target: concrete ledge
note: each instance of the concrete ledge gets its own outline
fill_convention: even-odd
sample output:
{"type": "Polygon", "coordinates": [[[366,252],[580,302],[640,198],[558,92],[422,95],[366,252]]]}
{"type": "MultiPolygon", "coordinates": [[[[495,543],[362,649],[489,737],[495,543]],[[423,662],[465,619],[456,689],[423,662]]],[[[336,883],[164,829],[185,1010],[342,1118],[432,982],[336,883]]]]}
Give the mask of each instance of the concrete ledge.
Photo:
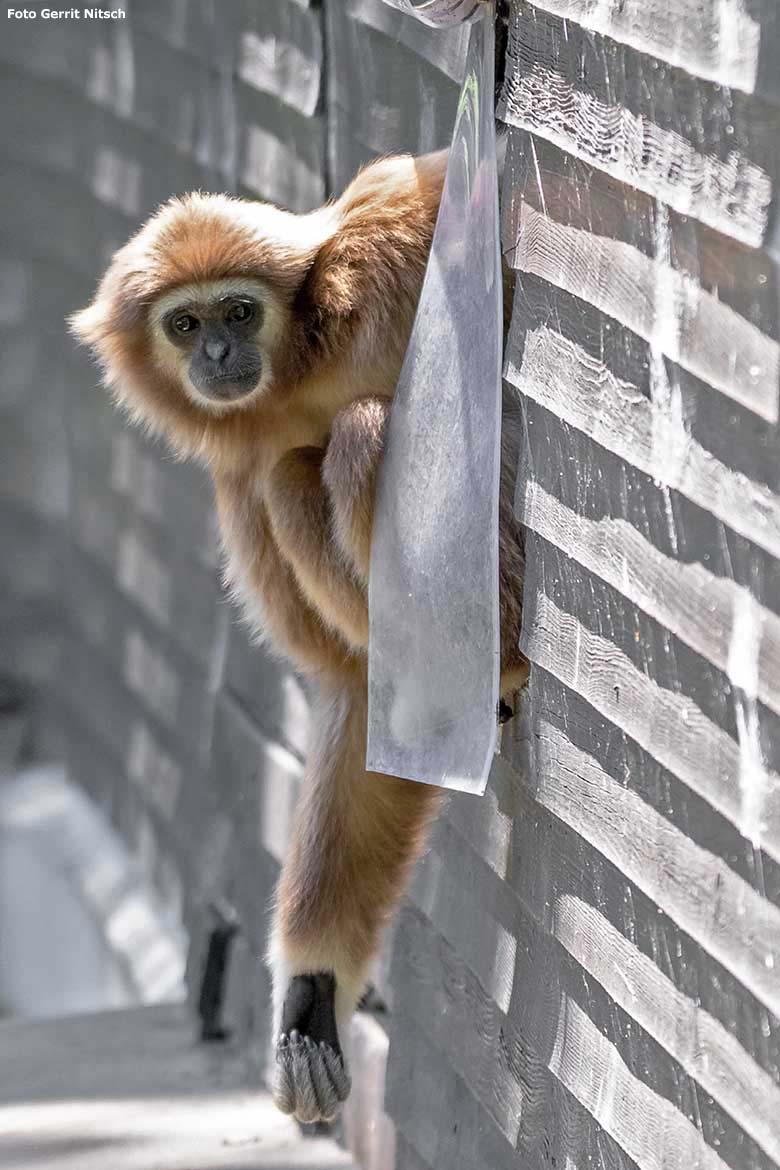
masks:
{"type": "Polygon", "coordinates": [[[304,1137],[295,1122],[277,1112],[267,1094],[246,1087],[242,1057],[221,1046],[202,1046],[194,1040],[194,1027],[184,1004],[173,1004],[37,1022],[14,1022],[0,1025],[0,1168],[18,1170],[187,1170],[355,1170],[350,1156],[326,1137],[304,1137]]]}

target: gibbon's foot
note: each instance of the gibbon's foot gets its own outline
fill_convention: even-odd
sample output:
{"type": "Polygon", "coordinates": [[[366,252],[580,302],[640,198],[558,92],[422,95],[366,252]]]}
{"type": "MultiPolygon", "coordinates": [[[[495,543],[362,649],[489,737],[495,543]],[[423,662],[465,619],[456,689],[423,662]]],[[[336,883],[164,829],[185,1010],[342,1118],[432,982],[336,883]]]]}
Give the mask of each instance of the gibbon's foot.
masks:
{"type": "Polygon", "coordinates": [[[290,981],[283,1007],[281,1030],[276,1049],[276,1069],[273,1087],[274,1102],[282,1112],[294,1115],[299,1121],[307,1123],[333,1120],[350,1091],[351,1080],[346,1069],[336,1026],[335,1009],[335,977],[329,973],[294,976],[290,981]]]}
{"type": "Polygon", "coordinates": [[[506,702],[503,697],[499,699],[496,712],[498,725],[503,725],[513,718],[515,713],[514,708],[506,702]]]}

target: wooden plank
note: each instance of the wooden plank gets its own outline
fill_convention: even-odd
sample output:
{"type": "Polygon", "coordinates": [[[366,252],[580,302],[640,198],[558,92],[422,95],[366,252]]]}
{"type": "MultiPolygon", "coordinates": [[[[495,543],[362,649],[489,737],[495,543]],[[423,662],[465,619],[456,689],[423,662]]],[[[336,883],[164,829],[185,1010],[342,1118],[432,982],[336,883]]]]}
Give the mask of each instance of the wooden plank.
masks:
{"type": "MultiPolygon", "coordinates": [[[[574,615],[563,610],[537,588],[530,587],[526,581],[524,631],[521,643],[524,653],[584,697],[594,707],[735,824],[747,838],[780,861],[780,777],[762,766],[759,751],[741,746],[706,716],[687,695],[667,691],[636,667],[611,641],[589,631],[574,615]]],[[[525,550],[529,563],[533,562],[535,548],[532,540],[525,550]]]]}
{"type": "MultiPolygon", "coordinates": [[[[447,146],[450,142],[457,104],[459,87],[456,81],[436,67],[436,54],[422,51],[433,35],[441,43],[462,35],[457,29],[432,31],[404,17],[407,34],[402,44],[380,29],[386,18],[376,17],[365,23],[366,5],[334,4],[326,6],[326,35],[331,54],[327,91],[329,125],[339,121],[338,144],[346,145],[351,138],[363,144],[371,155],[404,151],[420,153],[447,146]],[[419,94],[426,95],[420,103],[419,94]]],[[[339,150],[331,162],[335,186],[339,187],[351,179],[353,162],[339,150]]],[[[389,10],[389,17],[396,18],[397,14],[389,10]]]]}
{"type": "Polygon", "coordinates": [[[575,342],[545,325],[526,332],[520,313],[516,311],[506,364],[506,377],[519,390],[603,446],[670,488],[674,488],[733,529],[775,556],[780,556],[780,495],[717,460],[677,427],[678,445],[658,441],[667,432],[669,415],[663,406],[648,400],[633,384],[617,379],[608,367],[575,342]]]}
{"type": "Polygon", "coordinates": [[[672,1077],[672,1059],[634,1026],[626,1029],[604,994],[559,947],[556,940],[525,921],[518,923],[517,996],[507,1016],[496,1008],[452,947],[433,933],[423,919],[414,927],[405,917],[403,937],[405,948],[398,957],[401,978],[413,980],[412,1010],[418,1026],[424,1029],[480,1098],[490,1100],[492,1113],[506,1090],[507,1073],[521,1094],[517,1150],[524,1163],[535,1164],[535,1151],[556,1142],[555,1159],[587,1160],[607,1133],[613,1140],[608,1164],[620,1164],[618,1147],[639,1167],[704,1166],[769,1166],[761,1150],[733,1125],[699,1086],[697,1128],[685,1115],[693,1087],[683,1079],[672,1077]],[[553,1100],[545,1069],[549,1070],[567,1091],[553,1100]],[[718,1153],[707,1142],[718,1136],[718,1153]]]}
{"type": "MultiPolygon", "coordinates": [[[[448,1062],[414,1015],[409,1014],[402,1005],[394,1016],[391,1049],[393,1055],[388,1072],[387,1107],[397,1121],[397,1133],[400,1138],[398,1170],[407,1170],[407,1163],[402,1160],[406,1144],[412,1148],[415,1158],[410,1167],[433,1168],[444,1165],[450,1170],[472,1170],[476,1167],[488,1167],[492,1170],[517,1170],[517,1154],[484,1105],[476,1099],[469,1087],[448,1062]]],[[[414,986],[399,967],[396,974],[399,985],[414,995],[414,986]]],[[[535,1163],[528,1170],[538,1170],[535,1163]]]]}
{"type": "Polygon", "coordinates": [[[447,897],[448,881],[442,860],[437,852],[431,851],[425,858],[416,875],[410,898],[414,905],[429,918],[447,938],[456,939],[460,954],[479,978],[483,987],[500,1008],[506,1011],[511,1000],[514,975],[516,943],[511,931],[492,912],[485,899],[486,887],[475,880],[472,890],[460,887],[457,900],[447,897]]]}
{"type": "Polygon", "coordinates": [[[724,234],[759,247],[766,233],[773,183],[778,174],[778,131],[780,112],[693,78],[680,70],[645,58],[634,50],[521,3],[513,6],[505,85],[498,113],[504,120],[537,134],[621,180],[654,196],[683,214],[690,214],[724,234]]]}
{"type": "MultiPolygon", "coordinates": [[[[542,916],[521,897],[514,910],[517,962],[514,983],[516,991],[508,1015],[514,1020],[519,1003],[539,976],[523,970],[528,954],[536,970],[567,970],[527,919],[528,912],[591,974],[620,1008],[663,1048],[650,1052],[634,1027],[617,1019],[611,1007],[590,988],[585,1006],[592,1020],[620,1053],[622,1058],[658,1091],[672,1098],[685,1113],[686,1101],[678,1086],[679,1074],[670,1067],[671,1056],[712,1100],[711,1106],[698,1096],[699,1113],[718,1116],[717,1104],[770,1156],[776,1156],[778,1137],[773,1119],[780,1104],[780,1091],[772,1074],[760,1067],[734,1034],[697,999],[678,989],[672,976],[663,972],[657,958],[641,952],[629,926],[627,934],[590,900],[593,893],[580,885],[580,893],[551,892],[546,914],[542,916]],[[745,1109],[760,1084],[762,1104],[745,1109]],[[571,924],[585,918],[579,929],[571,924]]],[[[459,905],[465,892],[478,886],[461,838],[450,842],[445,857],[449,901],[459,905]]],[[[652,837],[659,850],[653,865],[673,866],[676,857],[685,865],[684,836],[670,827],[671,834],[652,837]],[[675,837],[684,846],[673,853],[667,847],[675,837]]],[[[458,956],[463,958],[462,930],[434,913],[431,920],[458,956]]],[[[699,885],[711,856],[700,850],[700,860],[691,867],[691,880],[699,885]]],[[[476,1049],[476,1038],[463,1043],[466,1061],[476,1049]]],[[[519,823],[517,848],[523,850],[526,833],[519,823]]],[[[566,986],[577,987],[577,975],[561,976],[566,986]]],[[[723,1121],[712,1120],[713,1132],[723,1133],[723,1121]]],[[[455,1050],[460,1040],[451,1040],[447,1051],[455,1050]]],[[[650,830],[664,819],[651,817],[650,830]]],[[[423,969],[419,978],[436,979],[423,969]]],[[[724,1141],[719,1152],[729,1160],[724,1141]]],[[[438,1012],[451,1022],[450,1010],[438,1012]]],[[[630,833],[628,818],[622,834],[630,833]]],[[[612,818],[605,831],[616,828],[612,818]]],[[[736,1146],[742,1140],[734,1130],[736,1146]]]]}
{"type": "Polygon", "coordinates": [[[700,849],[628,789],[620,785],[592,757],[570,743],[560,729],[547,722],[540,723],[536,760],[539,770],[535,797],[593,844],[724,965],[776,1015],[780,1015],[780,997],[774,967],[780,960],[780,911],[728,869],[720,859],[700,849]],[[718,905],[712,905],[711,891],[714,884],[719,889],[718,905]]]}
{"type": "MultiPolygon", "coordinates": [[[[624,600],[619,591],[587,573],[573,577],[567,557],[534,536],[527,552],[536,562],[526,576],[526,590],[541,589],[556,609],[567,615],[560,633],[568,629],[568,614],[576,614],[582,629],[576,629],[577,646],[572,652],[583,668],[564,679],[625,732],[735,825],[750,844],[776,858],[780,719],[757,700],[756,683],[761,631],[758,608],[749,596],[740,599],[735,610],[726,673],[720,673],[658,623],[624,600]],[[707,745],[712,734],[713,764],[722,780],[696,780],[695,742],[703,753],[701,765],[710,758],[707,745]],[[721,785],[734,793],[734,804],[727,808],[712,792],[721,785]],[[650,706],[640,713],[631,706],[640,693],[650,706]],[[662,747],[668,731],[675,747],[662,747]],[[610,655],[615,669],[610,679],[610,655]],[[674,733],[674,719],[682,724],[674,733]]],[[[526,594],[526,621],[533,623],[538,603],[526,594]]]]}
{"type": "MultiPolygon", "coordinates": [[[[520,216],[524,203],[561,225],[632,246],[648,258],[665,263],[774,340],[778,340],[777,281],[774,266],[766,253],[733,239],[664,203],[654,196],[627,184],[593,164],[566,153],[542,136],[512,126],[507,128],[507,142],[502,195],[503,212],[502,235],[504,247],[511,252],[518,242],[520,216]]],[[[688,307],[677,305],[681,313],[688,307]]]]}
{"type": "MultiPolygon", "coordinates": [[[[648,850],[634,840],[641,817],[628,824],[622,821],[619,789],[627,787],[637,768],[632,756],[623,763],[617,754],[621,743],[613,733],[610,752],[589,745],[593,725],[584,702],[539,667],[533,671],[529,699],[540,715],[566,741],[571,727],[586,746],[574,745],[581,754],[594,760],[597,769],[615,779],[607,799],[614,812],[588,814],[587,784],[573,792],[571,804],[549,812],[543,792],[537,801],[537,755],[534,744],[542,742],[538,763],[545,764],[544,740],[529,718],[524,734],[525,760],[521,767],[522,781],[508,768],[501,784],[501,806],[514,815],[515,827],[509,883],[533,918],[549,932],[554,932],[554,908],[562,898],[580,898],[595,908],[686,997],[723,1025],[756,1064],[777,1081],[780,1070],[780,1023],[735,972],[752,963],[758,976],[767,951],[762,943],[756,944],[751,927],[738,912],[740,899],[729,894],[723,923],[709,891],[720,886],[719,868],[729,873],[728,864],[721,860],[709,884],[688,883],[687,869],[676,864],[677,853],[652,852],[653,842],[666,840],[664,833],[655,833],[648,850]],[[731,950],[731,970],[719,960],[731,950]],[[605,754],[612,761],[607,767],[600,760],[605,754]]],[[[686,830],[668,819],[661,803],[640,792],[633,807],[643,813],[644,805],[672,830],[672,841],[680,840],[684,862],[686,830]]],[[[462,846],[447,851],[447,865],[462,881],[471,881],[476,864],[462,846]]],[[[717,841],[709,849],[699,846],[702,858],[716,855],[717,841]]],[[[500,916],[507,925],[516,921],[515,910],[500,916]]],[[[740,877],[734,890],[736,896],[749,883],[740,877]]],[[[754,888],[762,895],[760,866],[754,888]]],[[[564,787],[573,782],[564,774],[564,787]]]]}
{"type": "MultiPolygon", "coordinates": [[[[633,1161],[613,1138],[585,1110],[575,1094],[553,1077],[547,1065],[549,1046],[545,1038],[554,1024],[555,1001],[554,992],[533,1023],[522,1027],[501,1012],[454,948],[434,930],[426,919],[405,909],[393,971],[395,982],[407,989],[403,1013],[409,1016],[408,1035],[423,1034],[434,1048],[438,1064],[444,1062],[484,1106],[492,1122],[508,1137],[514,1160],[533,1170],[555,1163],[583,1167],[596,1163],[608,1170],[633,1170],[633,1161]]],[[[534,979],[528,994],[538,1009],[543,980],[534,979]]],[[[439,1160],[430,1159],[433,1165],[450,1165],[442,1157],[442,1149],[432,1148],[439,1160]]],[[[464,1162],[469,1167],[494,1164],[481,1159],[464,1162]]],[[[477,1155],[486,1153],[477,1146],[477,1155]]]]}
{"type": "Polygon", "coordinates": [[[536,7],[657,58],[697,76],[750,93],[755,91],[759,68],[759,55],[762,27],[768,16],[760,7],[742,0],[670,0],[563,0],[535,0],[536,7]]]}
{"type": "Polygon", "coordinates": [[[774,1078],[758,1068],[724,1026],[679,992],[649,959],[642,955],[599,912],[580,898],[566,897],[556,905],[554,935],[570,953],[602,985],[616,1003],[634,1018],[747,1132],[770,1158],[780,1162],[780,1131],[776,1123],[780,1110],[780,1088],[774,1078]]]}
{"type": "Polygon", "coordinates": [[[383,0],[346,0],[344,7],[350,18],[382,33],[392,41],[411,49],[443,74],[459,84],[462,80],[469,34],[469,24],[456,25],[449,29],[432,29],[392,8],[383,0]]]}
{"type": "Polygon", "coordinates": [[[250,5],[244,5],[238,38],[237,65],[238,76],[246,83],[271,94],[307,117],[315,115],[320,101],[323,57],[322,49],[321,14],[303,10],[293,4],[276,0],[261,0],[250,5]]]}
{"type": "Polygon", "coordinates": [[[590,572],[597,574],[718,668],[746,682],[744,689],[780,714],[780,618],[758,604],[746,589],[714,574],[699,564],[687,564],[665,555],[622,519],[590,520],[569,509],[531,478],[519,482],[518,515],[525,525],[556,546],[590,572]],[[747,678],[735,660],[751,648],[755,649],[747,678]]]}
{"type": "MultiPolygon", "coordinates": [[[[507,257],[512,266],[542,278],[593,305],[649,342],[656,362],[657,393],[666,391],[660,355],[667,356],[714,388],[771,422],[779,421],[780,345],[668,262],[668,244],[660,237],[656,257],[652,260],[632,245],[560,224],[523,202],[519,208],[516,244],[507,257]]],[[[659,219],[660,234],[666,230],[659,219]]]]}
{"type": "MultiPolygon", "coordinates": [[[[614,725],[609,718],[597,712],[585,698],[537,667],[537,686],[533,688],[526,701],[526,713],[528,708],[563,727],[569,740],[582,751],[594,757],[602,768],[634,791],[638,799],[649,806],[705,853],[718,856],[731,872],[776,907],[780,909],[780,867],[769,854],[744,837],[737,826],[650,754],[624,731],[614,725]],[[565,715],[562,725],[556,715],[556,704],[565,715]]],[[[506,757],[522,770],[530,766],[523,739],[510,741],[506,746],[506,757]]],[[[586,589],[591,580],[585,579],[586,589]]]]}
{"type": "MultiPolygon", "coordinates": [[[[780,582],[771,553],[726,525],[713,512],[667,484],[659,473],[653,476],[600,444],[541,404],[524,395],[522,405],[530,446],[524,460],[538,482],[572,509],[597,521],[607,516],[626,520],[661,552],[684,563],[701,563],[716,575],[748,589],[763,607],[780,614],[780,582]],[[576,476],[555,475],[555,467],[571,465],[579,470],[576,476]]],[[[656,431],[659,450],[663,433],[670,437],[678,461],[687,457],[690,443],[702,448],[706,466],[726,466],[735,481],[744,482],[738,473],[774,492],[780,487],[780,464],[775,457],[777,429],[720,395],[715,395],[676,365],[666,361],[668,377],[675,390],[673,411],[664,410],[656,431]]],[[[648,345],[599,311],[534,276],[524,276],[515,299],[515,326],[512,332],[510,354],[514,366],[522,365],[523,337],[539,327],[548,327],[583,350],[599,366],[606,366],[617,380],[633,385],[639,395],[652,404],[648,345]]]]}

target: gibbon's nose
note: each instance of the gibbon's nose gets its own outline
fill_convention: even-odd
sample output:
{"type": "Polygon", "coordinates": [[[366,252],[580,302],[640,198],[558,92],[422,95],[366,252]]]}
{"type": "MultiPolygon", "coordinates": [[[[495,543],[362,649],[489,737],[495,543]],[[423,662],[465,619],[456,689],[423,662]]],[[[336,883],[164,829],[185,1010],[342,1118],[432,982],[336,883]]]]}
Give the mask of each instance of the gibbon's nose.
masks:
{"type": "Polygon", "coordinates": [[[230,342],[221,338],[210,338],[205,343],[205,350],[207,357],[216,363],[223,361],[230,351],[230,342]]]}

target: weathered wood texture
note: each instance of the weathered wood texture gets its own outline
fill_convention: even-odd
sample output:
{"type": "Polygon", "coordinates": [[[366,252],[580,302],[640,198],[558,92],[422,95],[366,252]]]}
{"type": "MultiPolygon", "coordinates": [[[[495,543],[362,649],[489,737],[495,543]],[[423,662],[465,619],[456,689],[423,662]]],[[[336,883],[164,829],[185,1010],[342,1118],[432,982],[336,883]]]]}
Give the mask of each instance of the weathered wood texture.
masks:
{"type": "MultiPolygon", "coordinates": [[[[765,69],[766,54],[778,38],[772,5],[542,2],[512,4],[506,78],[498,112],[510,130],[502,197],[505,255],[516,273],[514,309],[504,372],[525,410],[525,456],[515,503],[526,530],[525,649],[533,663],[531,682],[495,780],[505,827],[496,918],[514,942],[511,993],[498,1025],[501,1049],[516,1035],[585,1119],[565,1132],[538,1104],[537,1143],[558,1142],[557,1165],[593,1165],[590,1127],[600,1131],[596,1164],[761,1168],[780,1165],[780,1000],[777,967],[780,962],[780,644],[778,447],[779,331],[776,268],[767,252],[778,185],[777,73],[765,69]]],[[[516,1135],[504,1128],[524,1167],[525,1109],[516,1135]]],[[[462,945],[447,936],[456,954],[439,951],[444,970],[452,970],[462,945]]]]}

